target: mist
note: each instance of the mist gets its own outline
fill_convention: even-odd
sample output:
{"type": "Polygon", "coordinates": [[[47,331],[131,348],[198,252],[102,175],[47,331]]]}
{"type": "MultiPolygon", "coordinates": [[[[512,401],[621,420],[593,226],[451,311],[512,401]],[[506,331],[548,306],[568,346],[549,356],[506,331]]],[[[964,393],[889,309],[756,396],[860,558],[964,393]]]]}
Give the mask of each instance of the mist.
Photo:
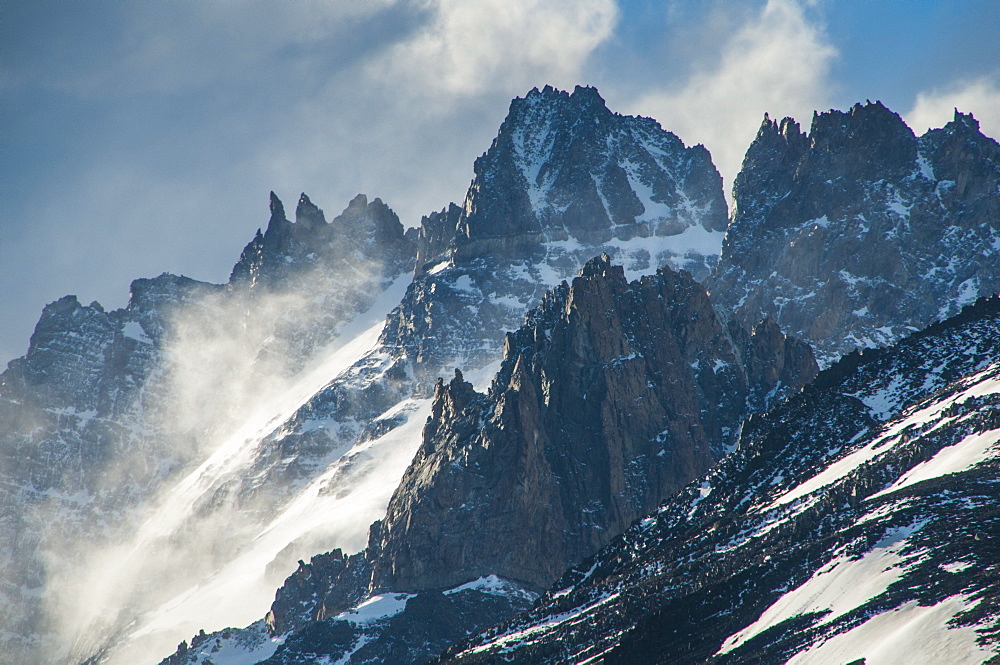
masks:
{"type": "MultiPolygon", "coordinates": [[[[43,533],[46,586],[43,601],[46,619],[59,637],[45,661],[80,660],[98,653],[112,640],[124,642],[126,650],[112,654],[111,663],[157,662],[200,628],[216,629],[220,620],[242,625],[264,615],[279,583],[294,570],[296,560],[336,546],[361,550],[369,523],[380,516],[419,439],[422,416],[413,420],[404,440],[348,456],[358,433],[351,423],[330,423],[330,430],[313,432],[314,445],[328,446],[322,478],[285,478],[271,448],[296,429],[289,421],[310,398],[375,347],[387,311],[400,300],[410,274],[388,275],[380,261],[361,261],[356,257],[337,266],[326,263],[288,277],[281,288],[200,287],[168,310],[159,362],[130,409],[137,424],[116,457],[100,471],[95,503],[86,507],[76,528],[64,529],[65,504],[58,500],[37,505],[30,515],[31,527],[43,533]],[[324,486],[346,487],[333,513],[302,516],[302,496],[317,498],[324,486]],[[211,612],[190,594],[214,575],[229,568],[224,597],[208,595],[211,612]],[[240,599],[232,599],[232,576],[242,579],[240,599]],[[390,458],[384,468],[365,462],[379,455],[390,458]],[[294,521],[284,514],[285,508],[300,516],[294,521]]],[[[404,418],[419,408],[403,405],[404,418]]]]}

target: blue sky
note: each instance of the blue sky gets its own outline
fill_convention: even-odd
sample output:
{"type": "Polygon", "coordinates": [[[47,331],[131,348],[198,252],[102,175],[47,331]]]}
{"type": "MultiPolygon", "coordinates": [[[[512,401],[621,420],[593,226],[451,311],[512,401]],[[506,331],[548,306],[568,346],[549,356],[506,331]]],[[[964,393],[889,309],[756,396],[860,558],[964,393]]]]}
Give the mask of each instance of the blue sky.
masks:
{"type": "Polygon", "coordinates": [[[688,143],[705,143],[729,184],[764,112],[808,121],[813,109],[846,108],[856,101],[879,98],[919,130],[947,122],[955,105],[978,116],[987,135],[1000,135],[1000,2],[782,0],[697,2],[514,0],[281,0],[151,0],[132,4],[94,0],[6,0],[0,4],[0,363],[22,354],[43,305],[69,292],[112,308],[126,304],[130,280],[167,271],[210,281],[225,281],[243,246],[267,219],[267,193],[274,189],[290,209],[302,190],[334,217],[358,191],[385,200],[408,226],[417,224],[421,215],[463,198],[474,159],[487,148],[512,98],[547,83],[568,89],[577,83],[596,85],[614,111],[653,116],[688,143]]]}

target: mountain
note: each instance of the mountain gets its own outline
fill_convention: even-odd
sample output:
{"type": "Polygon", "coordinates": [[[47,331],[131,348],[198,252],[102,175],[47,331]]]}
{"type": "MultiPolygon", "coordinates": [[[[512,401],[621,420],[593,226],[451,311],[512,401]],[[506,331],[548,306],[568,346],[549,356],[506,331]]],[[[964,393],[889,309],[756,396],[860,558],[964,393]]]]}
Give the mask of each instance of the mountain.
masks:
{"type": "Polygon", "coordinates": [[[592,257],[592,247],[601,246],[629,270],[649,273],[667,262],[704,280],[717,257],[715,248],[728,223],[725,201],[719,198],[721,180],[704,146],[686,148],[678,138],[650,118],[621,116],[610,112],[595,88],[577,87],[571,95],[547,86],[511,103],[510,111],[489,151],[475,162],[475,174],[454,239],[455,254],[462,259],[501,254],[534,254],[543,243],[547,253],[592,257]]]}
{"type": "Polygon", "coordinates": [[[498,361],[505,333],[519,327],[526,311],[538,304],[545,291],[574,276],[586,261],[604,252],[623,267],[631,280],[664,266],[686,270],[700,280],[707,278],[719,255],[727,219],[721,178],[704,146],[688,147],[652,119],[620,115],[610,111],[594,88],[578,87],[570,94],[547,86],[514,100],[489,150],[474,162],[474,177],[462,206],[451,205],[422,219],[418,237],[416,277],[399,308],[391,312],[382,343],[403,350],[428,394],[443,367],[477,368],[498,361]]]}
{"type": "MultiPolygon", "coordinates": [[[[107,551],[140,527],[135,522],[163,488],[203,461],[207,448],[243,425],[268,397],[286,390],[291,370],[305,364],[316,348],[350,331],[346,323],[372,307],[390,286],[412,270],[416,241],[382,202],[356,198],[344,213],[329,224],[303,194],[294,223],[287,221],[280,201],[271,194],[271,223],[245,249],[228,285],[215,285],[166,274],[133,282],[128,306],[108,313],[98,303],[83,306],[71,295],[45,307],[25,357],[12,361],[0,378],[0,450],[3,478],[0,501],[3,595],[0,614],[6,633],[4,663],[50,662],[66,654],[50,642],[55,631],[95,631],[93,626],[66,625],[82,619],[58,615],[75,601],[84,605],[73,612],[116,623],[115,613],[150,591],[122,590],[129,598],[105,599],[88,592],[76,601],[70,587],[41,599],[43,590],[101,573],[88,558],[101,554],[112,568],[131,555],[107,551]],[[322,286],[318,297],[310,289],[322,286]]],[[[176,558],[174,578],[212,565],[217,553],[195,564],[191,556],[176,558]]],[[[165,562],[152,557],[138,568],[162,566],[160,585],[169,588],[174,581],[165,562]]],[[[185,510],[204,510],[193,504],[177,510],[172,519],[183,523],[185,510]]],[[[88,635],[75,635],[79,648],[87,649],[88,635]]],[[[216,492],[210,499],[222,504],[225,497],[216,492]]],[[[142,585],[124,574],[127,584],[142,585]]]]}
{"type": "Polygon", "coordinates": [[[389,503],[386,517],[372,525],[367,550],[347,557],[338,551],[315,557],[286,580],[265,620],[270,637],[285,639],[280,647],[262,638],[262,626],[192,640],[167,661],[172,665],[202,663],[215,643],[249,662],[296,663],[321,658],[367,662],[421,663],[458,638],[522,609],[574,562],[588,556],[711,465],[725,451],[752,404],[768,405],[800,389],[817,371],[809,348],[764,323],[751,334],[732,335],[718,320],[703,288],[689,274],[665,269],[630,283],[606,255],[590,260],[574,280],[551,291],[519,330],[507,336],[503,362],[487,394],[479,393],[458,372],[448,384],[438,381],[421,445],[389,503]],[[454,616],[452,622],[424,622],[430,610],[454,616]],[[419,640],[414,644],[412,631],[419,625],[419,640]]]}
{"type": "MultiPolygon", "coordinates": [[[[406,231],[382,201],[358,197],[332,222],[303,194],[291,223],[277,197],[271,195],[269,223],[247,244],[226,285],[208,285],[172,275],[134,283],[132,302],[119,313],[81,307],[72,299],[48,307],[26,356],[12,363],[2,378],[3,454],[15,470],[5,479],[0,514],[5,523],[4,622],[13,663],[72,661],[94,656],[109,662],[137,662],[202,628],[243,625],[265,613],[276,584],[296,569],[296,560],[339,546],[353,552],[364,546],[367,525],[384,514],[387,501],[420,442],[419,428],[431,408],[435,379],[459,366],[485,386],[501,359],[505,331],[516,329],[546,289],[575,274],[586,260],[604,251],[625,262],[631,276],[653,271],[662,262],[706,276],[721,246],[726,214],[720,179],[704,147],[688,148],[652,120],[612,114],[594,89],[578,88],[571,94],[545,87],[515,101],[495,143],[480,160],[465,203],[425,217],[418,232],[406,231]],[[567,199],[595,190],[605,221],[587,226],[567,199]],[[529,206],[494,214],[512,186],[529,198],[529,206]],[[121,413],[96,408],[97,386],[105,386],[121,413]],[[548,134],[524,141],[544,124],[548,134]]],[[[599,212],[591,197],[587,215],[599,212]]]]}
{"type": "MultiPolygon", "coordinates": [[[[966,115],[919,138],[880,103],[817,115],[807,136],[792,121],[764,122],[736,184],[736,208],[728,219],[719,176],[703,146],[688,147],[651,119],[615,115],[592,87],[563,92],[547,87],[515,100],[491,147],[477,161],[466,199],[427,216],[409,232],[385,204],[359,195],[332,221],[303,194],[292,222],[272,193],[268,225],[248,243],[224,286],[168,275],[134,282],[130,305],[113,313],[68,297],[46,307],[27,353],[0,376],[0,585],[4,657],[10,663],[144,663],[174,652],[167,662],[422,662],[479,633],[443,657],[485,660],[502,651],[528,659],[602,644],[624,660],[690,648],[695,663],[726,645],[728,657],[747,660],[806,592],[779,599],[819,573],[821,559],[854,583],[838,556],[911,557],[906,544],[944,541],[937,526],[890,534],[911,512],[864,512],[866,503],[833,492],[833,504],[812,496],[813,485],[868,497],[913,473],[983,460],[961,478],[989,477],[989,437],[923,468],[908,442],[922,440],[916,420],[898,439],[892,423],[917,409],[943,432],[973,436],[988,420],[988,386],[975,377],[992,342],[967,324],[992,306],[983,305],[886,350],[834,361],[856,345],[890,344],[995,288],[996,144],[966,115]],[[828,465],[853,452],[867,463],[841,480],[828,465]],[[627,598],[592,587],[611,577],[636,583],[627,598]],[[817,369],[802,336],[829,369],[799,393],[817,369]],[[758,536],[747,547],[728,546],[744,527],[758,536]],[[935,412],[936,389],[962,399],[945,405],[935,412]],[[596,563],[623,576],[583,575],[596,563]],[[689,615],[706,630],[676,628],[689,615]],[[758,561],[784,563],[773,577],[758,561]],[[635,540],[652,523],[658,539],[635,540]],[[972,347],[943,335],[957,329],[972,347]],[[748,587],[762,592],[741,606],[748,587]],[[628,567],[641,550],[645,567],[628,567]],[[584,632],[576,616],[595,620],[584,632]]],[[[925,637],[949,635],[905,595],[879,596],[832,618],[846,631],[890,605],[930,626],[925,637]]],[[[779,653],[805,652],[828,625],[799,617],[779,653]]],[[[920,514],[960,519],[936,493],[920,514]]],[[[939,595],[948,610],[981,597],[971,581],[969,598],[939,595]]],[[[939,562],[948,573],[961,574],[957,560],[939,562]]],[[[921,451],[947,450],[936,438],[921,451]]]]}
{"type": "Polygon", "coordinates": [[[974,117],[956,111],[954,120],[917,138],[901,118],[879,102],[854,105],[850,110],[815,113],[808,135],[789,117],[778,122],[765,117],[733,186],[735,206],[717,272],[707,284],[714,301],[746,324],[768,315],[784,330],[812,344],[823,366],[855,348],[885,345],[952,314],[978,297],[1000,292],[1000,199],[1000,144],[982,134],[974,117]]]}
{"type": "Polygon", "coordinates": [[[573,568],[528,611],[449,650],[440,663],[866,663],[982,663],[1000,650],[1000,599],[996,565],[1000,524],[993,493],[1000,464],[1000,362],[1000,299],[994,297],[966,307],[959,315],[911,336],[890,349],[851,354],[818,375],[811,384],[767,414],[748,419],[734,453],[590,559],[573,568]]]}
{"type": "MultiPolygon", "coordinates": [[[[659,417],[665,433],[669,431],[667,409],[656,415],[660,395],[643,402],[643,407],[620,408],[644,384],[655,396],[657,380],[669,374],[671,386],[684,385],[685,366],[698,371],[702,364],[648,352],[631,353],[636,336],[626,323],[632,311],[642,311],[641,320],[656,307],[630,309],[628,297],[592,301],[598,320],[618,323],[582,326],[588,333],[555,333],[561,305],[590,299],[567,295],[572,287],[557,287],[522,329],[507,339],[505,360],[488,394],[476,392],[461,375],[437,388],[422,445],[389,504],[386,518],[373,525],[367,550],[349,557],[340,552],[314,557],[281,586],[266,621],[244,630],[197,637],[168,660],[172,663],[201,663],[221,652],[245,662],[293,663],[323,660],[359,663],[421,662],[458,634],[473,632],[503,611],[512,614],[545,586],[545,577],[586,550],[581,541],[593,547],[653,507],[637,499],[636,487],[665,489],[664,473],[674,465],[698,467],[690,453],[699,450],[696,437],[671,437],[683,444],[665,460],[630,439],[659,417]],[[573,370],[572,354],[551,346],[571,339],[578,347],[608,351],[603,361],[621,374],[573,370]],[[665,361],[656,373],[644,369],[650,356],[665,361]],[[580,338],[594,332],[600,344],[581,344],[580,338]],[[439,624],[432,619],[439,614],[450,619],[439,624]],[[601,398],[588,403],[595,391],[601,398]],[[587,496],[600,497],[588,505],[587,496]]],[[[810,532],[817,512],[802,508],[808,517],[787,527],[784,540],[763,540],[775,520],[768,520],[755,536],[767,544],[767,551],[740,550],[716,566],[711,553],[731,551],[730,543],[704,536],[728,524],[722,535],[732,539],[747,501],[819,475],[840,449],[850,451],[856,442],[866,454],[882,445],[876,425],[954,380],[981,367],[989,352],[978,353],[973,343],[964,359],[961,338],[972,333],[963,329],[956,339],[933,338],[940,328],[931,328],[925,346],[898,346],[897,364],[871,365],[846,380],[851,392],[839,402],[828,395],[801,405],[806,396],[856,369],[859,357],[851,355],[798,396],[763,417],[746,419],[731,410],[731,436],[740,435],[738,448],[716,467],[725,470],[741,462],[761,422],[770,422],[776,437],[789,436],[770,461],[781,469],[765,469],[766,477],[745,488],[736,470],[731,486],[715,480],[714,470],[654,514],[670,510],[681,516],[663,526],[662,540],[649,543],[650,554],[633,560],[636,540],[612,541],[606,549],[544,594],[534,608],[446,652],[443,660],[494,662],[498,659],[531,662],[601,661],[618,662],[702,662],[713,655],[711,639],[739,646],[737,632],[748,628],[768,606],[739,607],[741,625],[731,624],[694,645],[702,623],[737,612],[727,609],[768,571],[758,563],[806,551],[773,584],[770,601],[777,603],[776,591],[788,591],[819,570],[818,560],[836,568],[845,549],[836,549],[860,532],[866,535],[850,543],[853,552],[875,551],[864,573],[884,562],[884,550],[907,545],[908,532],[875,531],[887,524],[866,513],[850,513],[836,501],[822,505],[844,516],[838,527],[848,533],[830,552],[827,531],[810,532]],[[661,594],[693,586],[684,576],[694,574],[696,579],[727,574],[742,564],[742,587],[724,580],[710,587],[696,586],[709,610],[688,619],[690,596],[679,596],[674,605],[661,611],[661,594]],[[635,562],[623,575],[635,586],[593,589],[581,584],[581,601],[575,605],[575,586],[596,561],[635,562]],[[666,539],[680,539],[690,547],[659,556],[666,539]],[[797,428],[790,436],[784,427],[793,404],[800,408],[797,428]],[[717,503],[723,505],[702,523],[682,523],[717,503]],[[707,562],[707,572],[693,571],[694,547],[707,562]],[[806,455],[797,447],[808,440],[817,449],[806,455]],[[657,575],[663,570],[680,570],[670,579],[657,575]],[[678,634],[674,642],[661,636],[678,634]],[[674,628],[677,620],[688,629],[674,628]]],[[[753,315],[751,307],[737,308],[730,322],[722,288],[728,270],[725,253],[716,273],[707,280],[720,315],[715,328],[727,331],[731,348],[742,347],[740,367],[775,381],[774,344],[760,343],[755,353],[744,345],[748,335],[740,322],[753,315]]],[[[917,644],[956,656],[979,651],[974,634],[959,633],[955,645],[940,624],[928,623],[917,644]]],[[[768,239],[769,226],[734,229],[739,214],[747,215],[750,201],[763,211],[770,199],[750,200],[734,216],[725,247],[742,239],[748,251],[768,239]]],[[[478,238],[498,256],[519,258],[527,253],[520,239],[539,233],[526,224],[506,226],[516,241],[478,238]]],[[[853,328],[838,319],[820,342],[826,345],[827,361],[855,339],[853,328]]],[[[885,203],[859,187],[845,193],[838,205],[851,205],[875,218],[885,203]]],[[[787,651],[768,650],[774,662],[813,646],[825,623],[817,631],[789,634],[787,651]]],[[[476,233],[463,232],[460,225],[447,270],[472,264],[461,244],[476,246],[476,233]]],[[[825,247],[817,244],[797,257],[803,269],[823,278],[825,247]]],[[[770,157],[750,160],[740,178],[750,181],[771,169],[781,176],[781,163],[770,157]]],[[[927,253],[927,264],[944,270],[956,264],[954,244],[927,253]]],[[[756,399],[758,408],[776,405],[787,394],[756,389],[743,396],[745,405],[756,399]]],[[[674,297],[679,315],[711,320],[694,300],[674,297]]],[[[937,290],[926,296],[940,315],[953,310],[950,292],[937,290]]],[[[914,607],[904,595],[881,599],[878,608],[898,607],[906,618],[914,607]]],[[[876,136],[885,130],[876,112],[858,122],[860,130],[876,136]]],[[[583,271],[592,281],[598,273],[612,284],[610,262],[589,264],[583,271]]],[[[904,473],[915,459],[909,451],[903,459],[890,459],[887,473],[904,473]]],[[[470,217],[468,201],[465,208],[448,208],[437,215],[437,221],[470,217]]],[[[965,434],[987,421],[972,403],[965,434]]],[[[843,574],[836,577],[872,590],[880,583],[843,574]]],[[[765,263],[747,277],[765,285],[771,266],[765,263]]],[[[770,318],[757,328],[761,341],[780,327],[770,318]]],[[[720,450],[725,450],[726,435],[718,428],[707,436],[720,450]]],[[[914,325],[904,323],[886,333],[885,341],[893,341],[914,325]]],[[[705,393],[703,389],[672,391],[671,398],[681,400],[705,393]]],[[[712,349],[712,335],[693,335],[700,350],[712,349]]],[[[857,132],[843,130],[829,140],[851,143],[857,132]]],[[[876,482],[893,480],[879,475],[861,482],[873,492],[876,482]]],[[[850,603],[835,586],[823,596],[850,603]]],[[[837,654],[857,633],[832,643],[837,654]]],[[[861,632],[879,634],[885,617],[861,632]]],[[[988,210],[991,197],[982,192],[977,204],[988,210]]],[[[793,248],[799,246],[780,231],[774,235],[793,248]]],[[[740,657],[749,662],[761,662],[759,651],[740,657]]],[[[962,567],[950,561],[941,563],[947,573],[962,567]]],[[[423,237],[441,237],[425,223],[423,237]]],[[[721,382],[730,390],[740,382],[732,377],[721,382]]],[[[725,413],[726,399],[710,403],[725,413]]],[[[423,263],[428,273],[438,267],[432,262],[423,263]]],[[[658,280],[671,278],[668,270],[657,275],[658,280]]],[[[893,646],[907,658],[916,654],[893,646]]],[[[842,147],[830,147],[828,152],[840,154],[842,147]]],[[[729,261],[740,257],[730,248],[729,261]]],[[[882,164],[886,178],[894,173],[882,164]]],[[[679,338],[661,333],[657,339],[679,338]]],[[[727,366],[713,361],[716,371],[727,366]]],[[[656,517],[639,521],[648,526],[656,517]]],[[[581,283],[579,293],[590,293],[581,283]]]]}

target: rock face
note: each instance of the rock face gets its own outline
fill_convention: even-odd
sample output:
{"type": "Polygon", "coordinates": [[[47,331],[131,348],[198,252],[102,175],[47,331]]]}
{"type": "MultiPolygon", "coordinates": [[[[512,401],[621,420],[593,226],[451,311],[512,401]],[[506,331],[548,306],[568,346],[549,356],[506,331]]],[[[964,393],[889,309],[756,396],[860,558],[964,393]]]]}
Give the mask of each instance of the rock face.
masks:
{"type": "Polygon", "coordinates": [[[507,337],[503,364],[487,396],[476,392],[459,374],[448,384],[439,383],[422,445],[390,503],[385,520],[374,530],[374,587],[405,591],[451,586],[492,573],[539,590],[548,586],[568,565],[594,551],[718,459],[733,441],[752,394],[769,403],[803,386],[816,372],[808,347],[783,337],[772,324],[763,326],[737,346],[715,316],[704,289],[688,275],[665,269],[630,284],[606,256],[589,261],[578,278],[550,293],[521,329],[507,337]],[[757,373],[746,373],[746,360],[757,373]]]}
{"type": "Polygon", "coordinates": [[[703,146],[688,147],[652,119],[619,115],[609,110],[595,89],[578,87],[570,94],[547,86],[514,100],[493,144],[474,164],[475,175],[462,206],[453,205],[423,218],[418,238],[416,278],[400,306],[392,312],[382,340],[387,347],[404,350],[426,395],[443,367],[479,368],[498,359],[505,332],[519,327],[525,311],[537,305],[545,291],[572,277],[590,258],[606,252],[633,280],[664,265],[689,271],[698,281],[706,278],[718,259],[727,219],[721,178],[703,146]]]}
{"type": "Polygon", "coordinates": [[[687,270],[702,280],[715,259],[711,234],[724,232],[727,224],[726,204],[721,195],[721,179],[703,145],[686,149],[679,139],[650,118],[620,116],[608,110],[595,88],[576,87],[572,95],[547,86],[511,103],[510,111],[489,151],[475,162],[475,173],[455,240],[456,254],[462,258],[501,254],[532,254],[545,242],[563,242],[569,251],[576,242],[594,246],[608,245],[607,252],[628,269],[649,272],[664,264],[687,270]]]}
{"type": "Polygon", "coordinates": [[[995,563],[1000,524],[992,489],[1000,472],[1000,346],[1000,299],[992,298],[968,307],[959,315],[884,350],[851,354],[817,376],[813,383],[765,415],[751,417],[743,428],[737,450],[599,553],[567,573],[532,609],[448,651],[440,663],[716,663],[860,662],[891,649],[900,662],[927,662],[928,654],[978,664],[997,651],[1000,614],[995,563]]]}
{"type": "MultiPolygon", "coordinates": [[[[515,590],[488,595],[484,612],[498,617],[497,595],[505,598],[511,613],[524,603],[524,593],[544,590],[569,564],[591,554],[709,466],[735,441],[739,424],[755,400],[771,404],[798,390],[817,372],[808,347],[782,335],[769,323],[735,339],[716,317],[704,289],[687,274],[665,269],[629,284],[621,268],[604,255],[589,262],[574,281],[551,291],[518,331],[507,336],[503,362],[488,394],[478,393],[457,370],[453,380],[437,384],[423,442],[389,504],[386,517],[372,525],[366,551],[346,558],[337,551],[302,565],[279,591],[266,621],[272,635],[307,634],[316,620],[329,631],[366,597],[406,594],[406,612],[444,591],[478,580],[497,579],[515,590]]],[[[308,654],[340,659],[359,644],[354,640],[334,640],[308,654]]],[[[304,652],[290,641],[273,657],[276,663],[298,662],[304,652]]],[[[402,648],[399,636],[370,628],[367,639],[402,648]]],[[[486,621],[470,604],[464,615],[469,624],[486,621]]],[[[425,628],[425,638],[444,645],[445,636],[425,628]]]]}
{"type": "Polygon", "coordinates": [[[342,608],[352,607],[365,598],[371,574],[371,568],[367,559],[362,553],[346,557],[339,548],[331,552],[313,556],[308,564],[300,561],[297,571],[289,576],[278,590],[272,608],[264,619],[271,635],[284,635],[318,620],[323,620],[340,612],[342,608]]]}
{"type": "Polygon", "coordinates": [[[734,185],[735,208],[718,268],[708,286],[714,301],[746,323],[769,315],[781,328],[811,343],[824,365],[855,348],[887,344],[950,315],[979,296],[1000,291],[1000,158],[1000,145],[982,134],[973,116],[959,113],[944,127],[916,137],[898,116],[878,102],[815,115],[808,135],[790,117],[777,122],[765,117],[734,185]]]}

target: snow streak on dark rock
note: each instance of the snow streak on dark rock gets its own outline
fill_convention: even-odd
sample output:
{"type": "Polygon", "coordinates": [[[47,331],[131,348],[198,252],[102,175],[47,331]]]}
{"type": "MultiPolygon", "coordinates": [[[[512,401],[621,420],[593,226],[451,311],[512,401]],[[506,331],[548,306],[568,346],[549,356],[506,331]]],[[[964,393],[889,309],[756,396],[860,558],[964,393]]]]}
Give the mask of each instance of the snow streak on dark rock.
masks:
{"type": "Polygon", "coordinates": [[[715,302],[747,323],[768,315],[783,329],[811,343],[824,365],[855,348],[888,344],[917,329],[956,313],[962,306],[1000,289],[1000,144],[982,134],[974,117],[956,112],[953,122],[917,138],[897,114],[877,102],[856,105],[846,112],[832,111],[814,115],[808,135],[789,117],[778,122],[765,117],[734,184],[735,208],[716,275],[708,286],[715,302]]]}

